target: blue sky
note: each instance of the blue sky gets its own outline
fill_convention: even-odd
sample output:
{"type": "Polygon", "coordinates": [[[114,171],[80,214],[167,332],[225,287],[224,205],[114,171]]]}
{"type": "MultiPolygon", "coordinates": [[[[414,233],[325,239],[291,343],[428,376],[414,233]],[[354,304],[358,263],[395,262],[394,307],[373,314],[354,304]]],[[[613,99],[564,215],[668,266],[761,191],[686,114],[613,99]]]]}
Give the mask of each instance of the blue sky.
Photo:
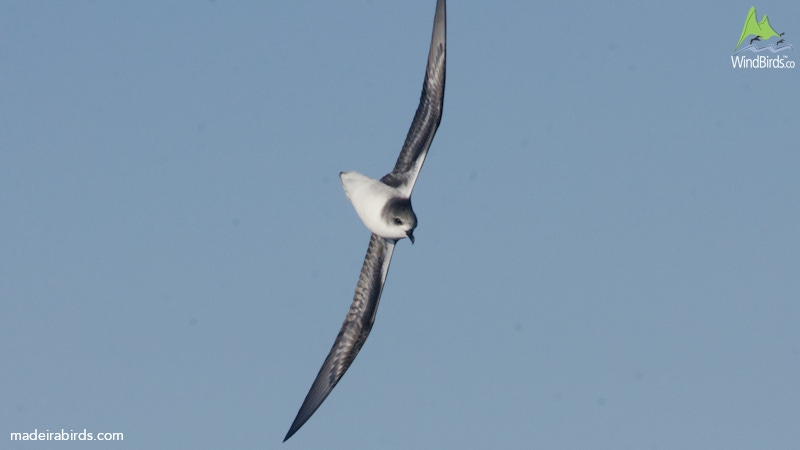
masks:
{"type": "MultiPolygon", "coordinates": [[[[215,2],[3,2],[0,6],[0,269],[0,432],[65,430],[124,432],[124,442],[99,444],[104,448],[546,448],[550,449],[797,448],[800,444],[800,159],[798,132],[798,69],[732,69],[730,59],[750,5],[796,48],[787,57],[800,62],[800,5],[795,2],[620,3],[450,2],[448,6],[448,63],[444,118],[412,197],[420,221],[414,244],[399,242],[372,334],[350,370],[312,419],[289,442],[280,443],[338,331],[349,306],[369,236],[341,190],[337,173],[352,169],[377,178],[392,169],[419,99],[435,2],[215,2]]],[[[49,442],[41,448],[83,448],[89,444],[49,442]]]]}

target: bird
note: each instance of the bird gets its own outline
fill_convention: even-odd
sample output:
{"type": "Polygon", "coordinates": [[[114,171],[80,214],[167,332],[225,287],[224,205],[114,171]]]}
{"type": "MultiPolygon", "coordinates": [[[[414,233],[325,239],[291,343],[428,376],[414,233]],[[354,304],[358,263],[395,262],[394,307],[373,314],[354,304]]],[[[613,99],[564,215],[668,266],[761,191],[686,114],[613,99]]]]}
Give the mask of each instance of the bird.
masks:
{"type": "Polygon", "coordinates": [[[785,40],[783,39],[781,39],[776,42],[776,46],[779,46],[780,44],[785,42],[785,40]]]}
{"type": "Polygon", "coordinates": [[[334,343],[287,433],[284,442],[294,435],[317,410],[351,365],[367,338],[372,328],[395,246],[400,239],[408,238],[413,245],[417,218],[413,210],[410,198],[416,181],[442,117],[445,83],[446,51],[446,0],[437,0],[431,42],[420,101],[401,151],[391,172],[377,180],[353,171],[340,173],[340,178],[346,195],[361,220],[371,233],[369,243],[350,308],[334,343]]]}
{"type": "Polygon", "coordinates": [[[750,40],[750,44],[753,44],[754,41],[760,41],[760,36],[757,36],[755,37],[750,40]]]}
{"type": "Polygon", "coordinates": [[[782,32],[778,35],[781,37],[785,35],[785,32],[782,32]]]}

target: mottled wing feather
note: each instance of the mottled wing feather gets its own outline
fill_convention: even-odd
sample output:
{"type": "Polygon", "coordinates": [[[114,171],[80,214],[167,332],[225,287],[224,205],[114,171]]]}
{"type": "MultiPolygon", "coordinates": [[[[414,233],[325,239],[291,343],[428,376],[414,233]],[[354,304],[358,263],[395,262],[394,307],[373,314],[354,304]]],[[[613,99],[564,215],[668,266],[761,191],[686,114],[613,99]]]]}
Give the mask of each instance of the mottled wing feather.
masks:
{"type": "Polygon", "coordinates": [[[353,301],[339,333],[286,436],[284,441],[290,438],[315,412],[333,389],[350,366],[366,340],[372,328],[396,241],[383,238],[372,234],[356,288],[353,301]]]}
{"type": "Polygon", "coordinates": [[[393,170],[380,180],[387,185],[398,188],[403,195],[410,196],[417,178],[442,117],[445,82],[446,54],[446,6],[444,0],[439,0],[437,4],[426,72],[420,102],[405,141],[404,145],[393,170]]]}

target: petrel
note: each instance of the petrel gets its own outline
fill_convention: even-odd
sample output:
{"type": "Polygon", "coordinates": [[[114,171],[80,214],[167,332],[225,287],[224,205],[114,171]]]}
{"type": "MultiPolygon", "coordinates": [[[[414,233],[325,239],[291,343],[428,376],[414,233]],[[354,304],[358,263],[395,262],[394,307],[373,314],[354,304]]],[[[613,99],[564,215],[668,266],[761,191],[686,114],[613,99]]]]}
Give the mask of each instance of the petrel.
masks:
{"type": "Polygon", "coordinates": [[[290,428],[285,437],[284,442],[297,432],[316,411],[350,366],[366,340],[372,328],[394,249],[398,240],[407,237],[414,243],[414,231],[417,225],[417,218],[412,208],[410,198],[415,183],[441,119],[445,84],[446,36],[446,11],[445,0],[437,0],[431,43],[420,102],[400,154],[392,171],[378,180],[353,171],[339,174],[346,195],[364,224],[372,233],[351,306],[337,337],[290,428]]]}

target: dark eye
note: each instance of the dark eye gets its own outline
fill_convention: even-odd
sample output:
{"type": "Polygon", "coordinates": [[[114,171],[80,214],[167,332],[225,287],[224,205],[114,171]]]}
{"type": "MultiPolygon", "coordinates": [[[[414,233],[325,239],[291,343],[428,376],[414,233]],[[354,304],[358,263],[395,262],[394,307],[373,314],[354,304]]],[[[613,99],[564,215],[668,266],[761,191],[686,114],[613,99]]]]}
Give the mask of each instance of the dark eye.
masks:
{"type": "Polygon", "coordinates": [[[402,220],[399,218],[395,217],[393,220],[395,225],[400,225],[402,224],[402,220]]]}

